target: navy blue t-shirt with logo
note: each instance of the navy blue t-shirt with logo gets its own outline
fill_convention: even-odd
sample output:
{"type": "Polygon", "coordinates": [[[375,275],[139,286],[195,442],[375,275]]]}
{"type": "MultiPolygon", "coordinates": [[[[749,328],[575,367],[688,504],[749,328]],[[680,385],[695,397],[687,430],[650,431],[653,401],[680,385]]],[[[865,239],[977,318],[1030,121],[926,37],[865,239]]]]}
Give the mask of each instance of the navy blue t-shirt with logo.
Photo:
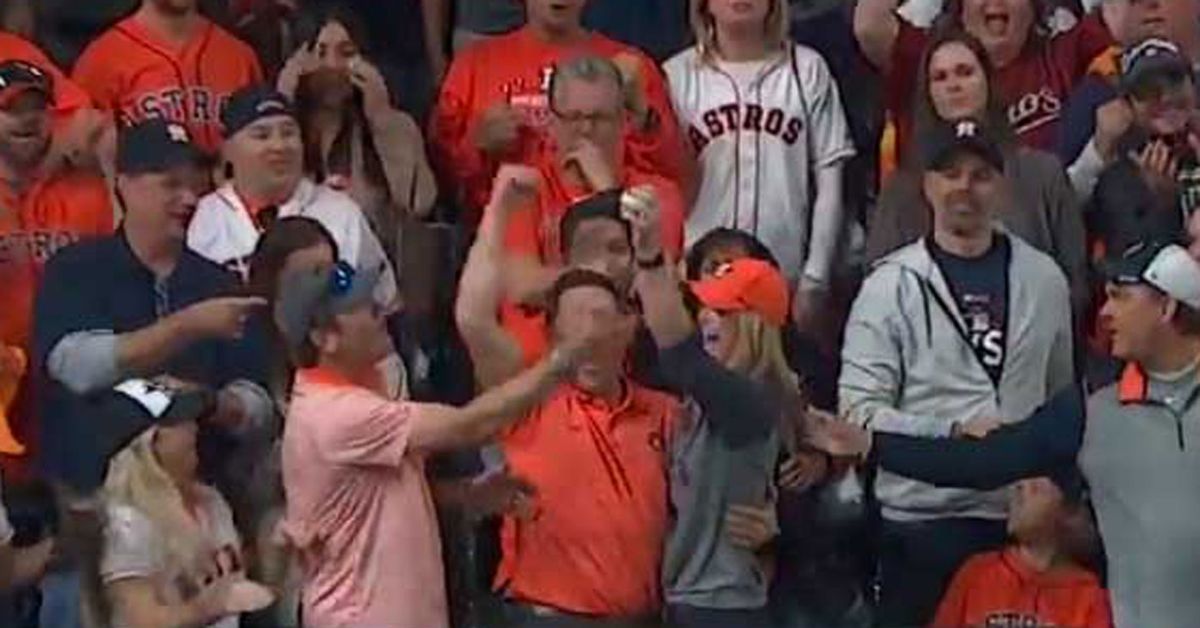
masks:
{"type": "Polygon", "coordinates": [[[945,251],[931,239],[927,240],[930,252],[946,280],[966,328],[959,330],[970,342],[980,362],[994,383],[998,387],[1005,359],[1008,304],[1008,269],[1011,256],[1011,244],[1006,236],[997,235],[990,249],[982,257],[964,258],[945,251]]]}

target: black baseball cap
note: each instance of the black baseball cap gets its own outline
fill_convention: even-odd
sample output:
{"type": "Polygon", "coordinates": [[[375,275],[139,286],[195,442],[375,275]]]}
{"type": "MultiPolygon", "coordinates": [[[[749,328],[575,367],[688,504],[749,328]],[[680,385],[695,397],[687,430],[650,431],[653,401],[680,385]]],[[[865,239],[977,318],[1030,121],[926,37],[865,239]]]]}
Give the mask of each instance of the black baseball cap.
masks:
{"type": "Polygon", "coordinates": [[[623,191],[618,189],[596,193],[569,206],[563,216],[560,231],[560,250],[564,255],[568,252],[575,233],[581,223],[594,219],[609,219],[621,224],[628,238],[632,238],[632,229],[630,223],[624,218],[622,214],[620,201],[623,191]]]}
{"type": "Polygon", "coordinates": [[[974,153],[1001,172],[1004,172],[1004,159],[999,142],[983,122],[968,117],[954,121],[938,121],[923,129],[919,129],[918,146],[921,165],[925,171],[937,171],[946,167],[950,159],[965,152],[974,153]]]}
{"type": "Polygon", "coordinates": [[[327,322],[337,315],[349,312],[373,300],[375,287],[382,272],[382,268],[359,271],[345,262],[340,261],[332,267],[301,271],[284,276],[281,281],[281,290],[275,311],[277,319],[281,324],[281,332],[289,347],[295,349],[303,345],[312,329],[327,322]]]}
{"type": "Polygon", "coordinates": [[[117,167],[118,173],[131,175],[167,172],[175,168],[186,165],[196,165],[202,162],[202,154],[192,141],[186,128],[179,124],[154,117],[121,130],[118,140],[117,167]]]}
{"type": "Polygon", "coordinates": [[[1131,47],[1121,55],[1120,66],[1121,74],[1119,84],[1122,91],[1127,94],[1135,94],[1143,87],[1156,80],[1181,81],[1192,73],[1191,64],[1175,44],[1165,39],[1149,38],[1131,47]]]}
{"type": "Polygon", "coordinates": [[[6,109],[21,95],[32,92],[43,95],[47,105],[52,105],[54,101],[53,94],[53,78],[48,72],[33,64],[22,60],[10,59],[0,63],[0,109],[6,109]]]}
{"type": "Polygon", "coordinates": [[[224,137],[229,138],[248,126],[262,119],[281,115],[296,118],[293,106],[288,98],[271,87],[264,85],[251,85],[237,91],[230,98],[221,116],[224,137]]]}
{"type": "Polygon", "coordinates": [[[105,427],[92,434],[97,446],[92,450],[99,457],[88,464],[95,465],[94,471],[102,477],[109,460],[150,427],[175,425],[199,421],[213,414],[217,408],[216,396],[208,387],[178,388],[154,380],[140,379],[127,380],[118,384],[111,390],[99,395],[93,408],[97,424],[105,427]]]}

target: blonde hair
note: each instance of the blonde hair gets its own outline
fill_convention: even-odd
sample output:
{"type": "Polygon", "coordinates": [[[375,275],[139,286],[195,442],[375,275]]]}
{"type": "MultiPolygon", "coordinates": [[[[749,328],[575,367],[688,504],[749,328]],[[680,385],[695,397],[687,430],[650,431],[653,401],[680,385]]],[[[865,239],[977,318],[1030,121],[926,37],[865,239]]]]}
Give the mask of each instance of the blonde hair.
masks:
{"type": "Polygon", "coordinates": [[[779,419],[780,434],[786,447],[790,450],[796,446],[803,431],[803,426],[809,404],[803,380],[791,367],[784,352],[782,328],[768,324],[760,315],[750,312],[730,313],[736,327],[736,339],[727,364],[730,369],[766,386],[776,393],[782,403],[779,419]]]}
{"type": "Polygon", "coordinates": [[[168,569],[190,571],[207,542],[186,507],[181,492],[157,458],[154,448],[158,427],[151,427],[137,437],[110,461],[103,489],[104,500],[130,507],[151,521],[163,541],[168,569]]]}
{"type": "Polygon", "coordinates": [[[759,315],[749,312],[730,313],[737,330],[735,345],[730,354],[729,364],[730,368],[757,381],[774,385],[787,389],[800,387],[799,377],[790,367],[784,354],[781,330],[777,327],[769,325],[759,315]]]}
{"type": "MultiPolygon", "coordinates": [[[[717,28],[715,20],[708,7],[710,0],[690,0],[690,20],[701,58],[710,63],[719,52],[719,43],[717,39],[717,28]]],[[[770,0],[770,6],[765,20],[763,35],[767,44],[767,49],[778,49],[781,53],[789,50],[789,29],[788,2],[784,0],[770,0]]]]}

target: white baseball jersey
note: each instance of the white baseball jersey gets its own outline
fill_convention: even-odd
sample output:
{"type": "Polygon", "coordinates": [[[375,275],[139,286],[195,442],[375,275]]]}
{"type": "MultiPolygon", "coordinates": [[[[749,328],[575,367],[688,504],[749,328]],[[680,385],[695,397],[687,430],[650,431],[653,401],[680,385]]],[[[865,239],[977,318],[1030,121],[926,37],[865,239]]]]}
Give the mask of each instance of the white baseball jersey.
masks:
{"type": "MultiPolygon", "coordinates": [[[[330,234],[337,246],[339,258],[357,268],[384,268],[375,291],[376,302],[386,306],[395,304],[398,294],[395,275],[382,247],[358,205],[348,195],[323,185],[317,185],[308,180],[302,180],[290,199],[279,206],[278,217],[305,216],[320,222],[330,234]]],[[[202,256],[239,274],[244,282],[248,277],[250,258],[258,242],[261,232],[230,182],[201,199],[188,229],[187,245],[202,256]]]]}
{"type": "Polygon", "coordinates": [[[689,247],[710,230],[720,227],[736,228],[757,236],[770,250],[793,285],[803,275],[808,251],[814,172],[855,154],[838,92],[826,64],[816,51],[795,45],[792,55],[780,55],[769,60],[737,63],[702,59],[696,46],[677,55],[664,65],[675,109],[698,156],[702,175],[699,194],[686,224],[686,243],[689,247]]]}

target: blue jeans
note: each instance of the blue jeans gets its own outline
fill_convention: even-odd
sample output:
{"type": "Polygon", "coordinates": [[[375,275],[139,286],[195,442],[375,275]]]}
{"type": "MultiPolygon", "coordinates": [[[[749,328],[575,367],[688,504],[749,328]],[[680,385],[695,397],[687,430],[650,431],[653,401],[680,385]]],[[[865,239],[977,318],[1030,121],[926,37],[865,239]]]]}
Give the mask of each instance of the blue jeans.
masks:
{"type": "Polygon", "coordinates": [[[41,583],[42,600],[39,615],[39,628],[82,628],[81,599],[81,573],[77,570],[47,573],[41,583]]]}

